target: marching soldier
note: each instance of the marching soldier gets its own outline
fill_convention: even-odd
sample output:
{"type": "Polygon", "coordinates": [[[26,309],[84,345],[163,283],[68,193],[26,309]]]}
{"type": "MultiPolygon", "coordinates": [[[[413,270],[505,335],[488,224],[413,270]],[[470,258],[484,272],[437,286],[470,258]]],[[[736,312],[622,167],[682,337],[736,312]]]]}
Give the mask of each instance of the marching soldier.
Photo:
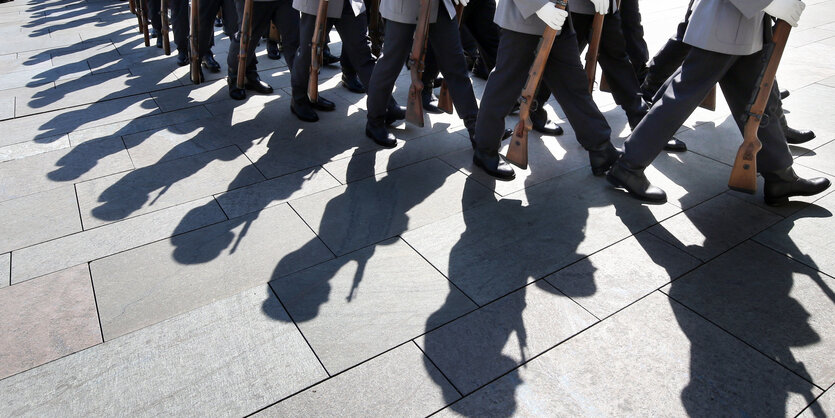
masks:
{"type": "Polygon", "coordinates": [[[211,48],[214,44],[214,32],[212,29],[219,11],[222,7],[224,17],[222,20],[223,30],[225,34],[231,38],[238,30],[239,18],[237,18],[235,8],[235,0],[191,0],[200,2],[199,9],[199,13],[200,27],[198,43],[201,62],[201,65],[211,72],[215,73],[220,72],[221,68],[219,64],[214,58],[211,48]]]}
{"type": "MultiPolygon", "coordinates": [[[[411,50],[420,8],[420,0],[382,0],[380,7],[382,16],[386,19],[384,51],[375,68],[368,87],[366,136],[385,147],[396,147],[396,138],[385,128],[389,119],[386,114],[386,108],[396,80],[411,50]]],[[[432,0],[430,4],[431,12],[428,39],[431,44],[439,67],[448,85],[454,106],[459,116],[463,119],[471,137],[474,133],[478,107],[469,77],[461,43],[455,8],[456,4],[466,5],[468,0],[432,0]]]]}
{"type": "MultiPolygon", "coordinates": [[[[318,116],[315,110],[330,111],[335,110],[335,104],[319,95],[315,104],[309,100],[307,92],[311,61],[311,42],[315,29],[319,0],[293,0],[293,7],[301,12],[300,37],[303,43],[298,51],[291,74],[292,91],[291,110],[301,121],[318,122],[318,116]]],[[[358,73],[363,84],[367,86],[375,66],[375,60],[371,53],[369,41],[367,36],[368,24],[366,10],[363,0],[335,0],[329,3],[327,13],[329,19],[335,19],[334,26],[340,35],[342,42],[342,54],[350,60],[352,66],[358,73]]],[[[385,102],[389,117],[395,120],[403,119],[405,114],[389,95],[385,102]]]]}
{"type": "Polygon", "coordinates": [[[640,92],[640,86],[633,68],[626,51],[626,45],[621,25],[621,18],[615,0],[572,0],[569,4],[572,22],[576,31],[580,50],[584,49],[590,39],[593,17],[595,13],[605,14],[599,48],[599,55],[598,59],[603,73],[609,83],[615,102],[622,107],[626,114],[630,128],[634,129],[647,112],[647,105],[643,102],[640,92]]]}
{"type": "MultiPolygon", "coordinates": [[[[257,72],[257,60],[255,56],[255,51],[259,35],[269,30],[270,21],[278,7],[287,0],[253,0],[251,31],[252,35],[246,53],[246,80],[244,89],[238,89],[237,80],[242,20],[244,12],[245,0],[235,0],[238,31],[231,40],[227,58],[228,72],[227,82],[230,97],[235,100],[242,100],[246,98],[246,90],[251,90],[263,94],[269,94],[273,92],[273,88],[267,83],[261,80],[257,72]]],[[[223,21],[228,20],[229,16],[225,15],[223,21]]],[[[285,56],[289,63],[292,58],[285,56]]]]}
{"type": "Polygon", "coordinates": [[[638,0],[621,0],[619,4],[619,11],[621,19],[621,26],[625,42],[626,51],[639,82],[642,83],[648,71],[647,64],[650,58],[647,44],[644,38],[644,30],[641,21],[641,17],[638,0]]]}
{"type": "Polygon", "coordinates": [[[578,141],[588,152],[594,175],[602,175],[618,157],[619,153],[610,141],[611,129],[595,104],[588,89],[588,81],[579,57],[577,37],[567,12],[556,8],[554,2],[537,0],[499,1],[495,21],[503,30],[498,51],[496,67],[491,74],[484,91],[475,132],[476,148],[473,158],[474,164],[493,176],[502,179],[511,179],[515,177],[513,169],[501,159],[498,153],[504,127],[504,119],[514,105],[526,81],[527,76],[535,57],[535,51],[546,26],[562,32],[556,37],[541,78],[544,84],[555,96],[577,136],[578,141]]]}
{"type": "MultiPolygon", "coordinates": [[[[770,21],[765,14],[781,19],[795,27],[805,5],[799,0],[697,0],[691,6],[693,24],[688,26],[683,40],[692,47],[681,66],[663,85],[651,110],[625,143],[625,152],[608,173],[607,178],[614,186],[624,188],[634,197],[645,201],[666,202],[665,191],[650,184],[644,173],[645,168],[655,159],[664,145],[718,81],[734,117],[742,130],[742,120],[765,64],[763,48],[763,34],[771,36],[770,21]]],[[[817,194],[828,188],[831,182],[824,178],[803,179],[798,177],[792,169],[793,160],[784,135],[778,124],[772,123],[759,127],[758,137],[762,143],[762,149],[757,155],[757,166],[765,180],[764,193],[765,202],[770,205],[783,204],[792,196],[817,194]]],[[[772,118],[777,118],[773,103],[768,104],[765,114],[772,118]]]]}
{"type": "MultiPolygon", "coordinates": [[[[174,41],[177,47],[177,66],[184,66],[189,64],[189,45],[188,41],[189,31],[189,9],[188,0],[169,0],[169,6],[171,13],[171,23],[173,27],[174,41]]],[[[156,46],[162,49],[161,22],[161,17],[160,13],[167,12],[161,10],[161,1],[150,1],[148,4],[150,19],[152,27],[157,34],[156,46]]]]}

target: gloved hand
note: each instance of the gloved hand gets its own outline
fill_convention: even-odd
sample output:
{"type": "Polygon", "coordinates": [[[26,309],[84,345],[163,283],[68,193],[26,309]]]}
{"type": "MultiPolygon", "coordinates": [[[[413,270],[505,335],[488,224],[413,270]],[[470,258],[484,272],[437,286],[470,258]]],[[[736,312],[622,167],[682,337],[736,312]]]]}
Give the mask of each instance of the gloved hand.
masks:
{"type": "Polygon", "coordinates": [[[453,0],[453,3],[456,5],[461,5],[462,7],[466,7],[467,3],[468,5],[469,0],[453,0]]]}
{"type": "Polygon", "coordinates": [[[774,0],[763,10],[766,14],[785,21],[794,27],[797,27],[799,19],[805,7],[805,3],[798,0],[774,0]]]}
{"type": "Polygon", "coordinates": [[[596,13],[604,15],[609,13],[610,0],[590,0],[594,6],[596,13]]]}
{"type": "Polygon", "coordinates": [[[560,31],[564,24],[568,13],[564,10],[556,8],[553,3],[549,2],[536,12],[537,17],[538,17],[551,28],[557,31],[560,31]]]}

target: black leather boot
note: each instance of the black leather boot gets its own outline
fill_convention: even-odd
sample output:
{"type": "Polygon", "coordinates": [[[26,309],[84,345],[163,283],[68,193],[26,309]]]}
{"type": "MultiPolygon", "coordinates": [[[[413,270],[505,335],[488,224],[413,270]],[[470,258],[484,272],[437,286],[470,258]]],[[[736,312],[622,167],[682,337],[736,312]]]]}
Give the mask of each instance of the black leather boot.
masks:
{"type": "Polygon", "coordinates": [[[547,112],[540,107],[535,111],[531,113],[531,119],[533,126],[533,130],[540,133],[548,135],[558,136],[564,134],[563,128],[547,118],[547,112]]]}
{"type": "Polygon", "coordinates": [[[252,90],[258,93],[263,94],[270,94],[274,91],[272,87],[267,83],[261,80],[257,73],[252,74],[254,75],[249,75],[246,77],[245,88],[248,90],[252,90]]]}
{"type": "Polygon", "coordinates": [[[267,55],[269,59],[274,60],[279,60],[282,56],[277,43],[273,41],[268,39],[266,45],[267,55]]]}
{"type": "Polygon", "coordinates": [[[237,78],[231,75],[227,77],[227,82],[229,90],[229,95],[232,99],[237,100],[244,100],[246,97],[246,93],[245,89],[241,89],[237,87],[237,78]]]}
{"type": "Polygon", "coordinates": [[[432,83],[425,83],[424,87],[421,93],[422,103],[425,112],[433,114],[439,114],[445,113],[432,103],[437,100],[433,93],[433,89],[434,87],[432,83]]]}
{"type": "Polygon", "coordinates": [[[640,99],[640,105],[627,112],[628,125],[629,124],[631,130],[634,130],[635,128],[646,115],[649,109],[647,103],[640,99]]]}
{"type": "Polygon", "coordinates": [[[387,148],[393,148],[397,146],[397,141],[394,135],[387,130],[384,124],[379,123],[375,123],[369,120],[366,125],[365,135],[376,143],[387,148]]]}
{"type": "Polygon", "coordinates": [[[310,104],[309,100],[306,97],[302,100],[291,100],[291,112],[299,119],[306,122],[317,122],[319,119],[318,115],[315,111],[310,104]]]}
{"type": "Polygon", "coordinates": [[[615,147],[611,142],[607,141],[606,144],[595,150],[589,150],[589,158],[592,171],[595,176],[603,176],[621,156],[622,152],[615,147]]]}
{"type": "Polygon", "coordinates": [[[816,137],[815,133],[810,130],[798,130],[790,127],[786,127],[784,133],[788,144],[801,144],[810,141],[816,137]]]}
{"type": "Polygon", "coordinates": [[[501,158],[501,156],[497,153],[490,155],[488,155],[476,149],[473,155],[473,163],[488,174],[501,180],[511,180],[515,178],[515,173],[511,166],[501,158]]]}
{"type": "Polygon", "coordinates": [[[666,151],[675,152],[683,152],[687,151],[686,143],[674,137],[668,140],[663,149],[666,151]]]}
{"type": "Polygon", "coordinates": [[[212,55],[204,55],[201,62],[203,66],[211,72],[214,73],[220,72],[221,68],[219,64],[212,55]]]}
{"type": "Polygon", "coordinates": [[[406,115],[406,111],[405,107],[399,106],[396,102],[388,106],[385,117],[385,124],[390,125],[398,121],[405,119],[406,115]]]}
{"type": "Polygon", "coordinates": [[[789,197],[796,196],[809,196],[817,194],[827,189],[830,185],[830,181],[822,177],[807,179],[799,178],[791,166],[783,170],[772,172],[762,172],[765,181],[764,188],[764,199],[766,204],[773,206],[779,206],[787,203],[789,197]]]}
{"type": "Polygon", "coordinates": [[[355,74],[349,76],[343,73],[342,75],[341,82],[342,86],[354,93],[362,94],[367,92],[366,88],[359,79],[357,75],[355,74]]]}
{"type": "Polygon", "coordinates": [[[661,189],[652,185],[644,174],[643,170],[634,169],[630,169],[624,166],[620,161],[613,164],[606,177],[610,184],[616,187],[623,188],[633,197],[640,200],[656,203],[663,203],[667,201],[666,193],[661,189]]]}
{"type": "Polygon", "coordinates": [[[183,66],[189,65],[189,55],[188,50],[186,50],[178,49],[177,57],[176,62],[177,65],[182,67],[183,66]]]}
{"type": "Polygon", "coordinates": [[[322,97],[323,96],[319,95],[316,102],[310,102],[310,104],[314,109],[324,111],[332,111],[336,109],[335,103],[322,97]]]}

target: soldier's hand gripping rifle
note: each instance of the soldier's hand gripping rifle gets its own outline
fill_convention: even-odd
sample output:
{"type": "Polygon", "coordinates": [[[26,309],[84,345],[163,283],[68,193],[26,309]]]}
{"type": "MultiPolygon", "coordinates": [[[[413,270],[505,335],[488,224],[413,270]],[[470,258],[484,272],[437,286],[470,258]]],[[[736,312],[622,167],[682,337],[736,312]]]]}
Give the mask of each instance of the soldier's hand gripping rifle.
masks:
{"type": "Polygon", "coordinates": [[[323,51],[326,40],[326,36],[328,5],[328,0],[319,0],[314,31],[311,43],[311,60],[307,93],[311,103],[316,103],[318,99],[319,72],[323,61],[323,51]]]}
{"type": "Polygon", "coordinates": [[[191,0],[190,23],[190,37],[189,41],[190,61],[190,79],[195,84],[200,84],[203,80],[203,75],[200,66],[199,39],[199,25],[200,21],[199,16],[199,4],[200,0],[191,0]]]}
{"type": "MultiPolygon", "coordinates": [[[[533,128],[530,115],[536,104],[534,99],[553,44],[558,32],[547,25],[538,46],[535,59],[531,67],[526,84],[521,94],[520,101],[519,121],[515,128],[506,157],[507,161],[523,169],[528,168],[528,132],[533,128]]],[[[567,8],[567,0],[556,0],[555,7],[563,10],[567,8]]]]}
{"type": "Polygon", "coordinates": [[[411,83],[408,96],[406,115],[406,121],[420,127],[424,127],[424,110],[422,104],[422,93],[424,86],[422,81],[422,77],[425,69],[425,59],[428,36],[430,13],[430,6],[431,0],[420,0],[420,6],[418,18],[409,61],[411,76],[411,83]]]}
{"type": "MultiPolygon", "coordinates": [[[[437,108],[450,115],[453,111],[453,104],[451,96],[446,80],[444,80],[441,87],[437,108]]],[[[456,11],[456,15],[458,22],[459,29],[461,24],[463,12],[465,6],[459,3],[455,6],[456,11]]]]}
{"type": "Polygon", "coordinates": [[[756,100],[749,106],[743,130],[743,142],[738,151],[731,174],[728,185],[733,190],[754,194],[757,188],[757,182],[756,177],[757,173],[756,156],[762,147],[757,135],[765,110],[774,81],[779,63],[785,48],[787,40],[791,30],[791,25],[783,20],[778,20],[774,28],[773,41],[768,47],[770,51],[767,65],[760,77],[758,85],[759,89],[756,94],[756,100]]]}
{"type": "Polygon", "coordinates": [[[594,89],[594,85],[596,78],[597,63],[599,54],[599,50],[605,16],[596,12],[593,17],[592,28],[592,32],[585,59],[586,62],[585,69],[589,84],[588,88],[590,93],[592,93],[594,89]]]}
{"type": "Polygon", "coordinates": [[[251,41],[252,29],[252,18],[253,0],[245,0],[244,5],[244,10],[240,30],[240,45],[238,59],[238,63],[236,85],[240,89],[245,89],[245,79],[247,67],[247,57],[249,45],[251,41]]]}
{"type": "Polygon", "coordinates": [[[368,7],[368,31],[371,42],[371,53],[378,59],[382,53],[382,49],[384,38],[383,22],[379,7],[380,7],[380,0],[372,0],[367,3],[368,7]]]}
{"type": "Polygon", "coordinates": [[[166,56],[171,54],[169,34],[168,4],[168,0],[161,0],[161,32],[158,36],[162,36],[162,41],[164,53],[166,56]]]}

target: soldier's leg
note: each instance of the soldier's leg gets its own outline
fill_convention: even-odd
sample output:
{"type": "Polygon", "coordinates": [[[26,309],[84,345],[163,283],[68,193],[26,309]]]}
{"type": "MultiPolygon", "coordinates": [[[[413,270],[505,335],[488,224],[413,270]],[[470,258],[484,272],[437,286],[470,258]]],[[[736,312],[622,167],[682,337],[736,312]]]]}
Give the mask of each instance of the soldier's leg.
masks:
{"type": "Polygon", "coordinates": [[[307,89],[310,73],[312,37],[315,30],[316,16],[305,13],[301,13],[299,28],[299,34],[300,44],[295,58],[291,72],[292,98],[297,103],[303,103],[307,101],[307,89]]]}
{"type": "Polygon", "coordinates": [[[471,135],[475,132],[475,119],[478,113],[478,108],[462,49],[457,21],[450,18],[443,5],[439,4],[440,9],[436,23],[431,24],[429,30],[429,39],[432,44],[436,60],[439,68],[449,89],[455,109],[460,117],[464,120],[471,135]]]}
{"type": "Polygon", "coordinates": [[[195,1],[199,1],[199,14],[200,28],[198,42],[199,51],[201,58],[211,54],[211,46],[214,36],[214,20],[220,8],[220,0],[192,0],[195,1]]]}
{"type": "Polygon", "coordinates": [[[410,52],[415,29],[415,25],[399,23],[389,20],[386,24],[386,35],[383,54],[377,62],[368,84],[368,90],[367,103],[369,124],[380,126],[384,125],[387,109],[393,88],[406,59],[410,52]]]}
{"type": "Polygon", "coordinates": [[[639,82],[642,82],[646,75],[649,58],[648,46],[644,38],[644,30],[641,21],[641,17],[638,0],[621,0],[619,12],[622,20],[621,25],[626,46],[626,51],[632,64],[639,82]]]}
{"type": "Polygon", "coordinates": [[[358,16],[355,16],[347,0],[344,0],[341,18],[335,22],[335,27],[342,41],[342,58],[347,57],[351,64],[351,67],[355,70],[363,84],[367,86],[369,82],[375,66],[375,60],[371,53],[369,39],[367,36],[368,25],[366,13],[362,13],[358,16]]]}
{"type": "Polygon", "coordinates": [[[292,8],[292,0],[278,0],[277,7],[273,22],[277,27],[281,35],[281,38],[284,49],[284,59],[292,73],[295,58],[300,42],[300,19],[299,12],[292,8]]]}
{"type": "Polygon", "coordinates": [[[480,57],[489,72],[495,67],[496,61],[496,55],[500,39],[500,28],[492,21],[496,11],[496,4],[495,0],[472,0],[465,9],[462,23],[469,31],[477,43],[480,57]]]}
{"type": "MultiPolygon", "coordinates": [[[[189,9],[188,0],[171,0],[169,3],[171,10],[171,20],[174,37],[174,41],[176,44],[179,56],[187,58],[189,46],[188,38],[190,29],[189,24],[189,9]]],[[[182,64],[184,65],[188,63],[187,62],[182,64]]]]}
{"type": "Polygon", "coordinates": [[[626,45],[623,35],[619,12],[607,14],[604,20],[603,29],[600,44],[599,61],[602,71],[610,86],[615,102],[623,108],[627,115],[630,127],[635,128],[647,111],[640,94],[640,86],[632,65],[626,52],[626,45]]]}
{"type": "Polygon", "coordinates": [[[148,7],[149,13],[149,17],[151,24],[152,28],[159,34],[161,30],[161,0],[149,0],[148,7]]]}
{"type": "Polygon", "coordinates": [[[220,0],[220,7],[222,11],[223,32],[231,39],[238,30],[238,18],[235,4],[235,0],[220,0]]]}
{"type": "Polygon", "coordinates": [[[641,87],[644,98],[654,103],[656,95],[664,83],[680,66],[689,52],[691,47],[683,42],[684,35],[689,22],[691,11],[688,9],[685,19],[678,25],[676,34],[668,40],[666,44],[662,47],[650,61],[648,71],[641,87]]]}
{"type": "MultiPolygon", "coordinates": [[[[276,2],[264,2],[254,1],[252,12],[251,31],[252,35],[246,52],[246,76],[248,81],[260,80],[257,73],[257,60],[255,56],[255,51],[258,39],[256,34],[263,33],[264,29],[269,27],[270,17],[275,10],[276,2]]],[[[237,77],[238,69],[240,46],[241,33],[240,31],[245,3],[245,0],[237,0],[236,3],[237,16],[238,20],[237,25],[239,30],[230,41],[230,46],[227,59],[228,71],[229,77],[233,80],[237,77]]]]}

